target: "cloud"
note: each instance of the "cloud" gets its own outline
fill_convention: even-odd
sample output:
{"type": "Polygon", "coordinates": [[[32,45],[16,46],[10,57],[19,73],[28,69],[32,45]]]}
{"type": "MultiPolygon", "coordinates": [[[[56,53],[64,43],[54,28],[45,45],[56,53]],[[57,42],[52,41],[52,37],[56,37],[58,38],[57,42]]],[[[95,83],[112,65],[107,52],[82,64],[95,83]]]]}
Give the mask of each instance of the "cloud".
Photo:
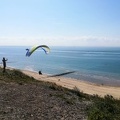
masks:
{"type": "Polygon", "coordinates": [[[16,45],[27,46],[39,44],[46,44],[52,46],[120,46],[120,38],[118,37],[114,38],[110,37],[106,37],[90,36],[57,36],[55,37],[50,36],[46,37],[9,37],[11,38],[7,37],[0,37],[0,45],[11,45],[15,46],[16,45]]]}

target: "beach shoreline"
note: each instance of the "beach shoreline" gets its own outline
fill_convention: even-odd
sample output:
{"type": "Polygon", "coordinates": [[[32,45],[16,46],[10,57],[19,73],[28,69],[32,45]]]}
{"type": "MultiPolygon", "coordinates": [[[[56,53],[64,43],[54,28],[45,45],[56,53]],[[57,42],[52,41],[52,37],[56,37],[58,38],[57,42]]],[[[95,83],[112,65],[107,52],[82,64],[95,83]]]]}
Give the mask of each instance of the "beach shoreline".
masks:
{"type": "Polygon", "coordinates": [[[76,87],[82,92],[87,94],[94,95],[98,95],[102,97],[104,97],[106,95],[111,95],[115,98],[120,99],[120,87],[110,86],[98,84],[86,81],[74,79],[75,78],[71,78],[60,76],[51,76],[46,74],[38,75],[40,74],[34,71],[25,70],[21,70],[23,73],[29,76],[33,77],[38,80],[48,82],[56,83],[56,84],[66,88],[73,89],[76,87]]]}

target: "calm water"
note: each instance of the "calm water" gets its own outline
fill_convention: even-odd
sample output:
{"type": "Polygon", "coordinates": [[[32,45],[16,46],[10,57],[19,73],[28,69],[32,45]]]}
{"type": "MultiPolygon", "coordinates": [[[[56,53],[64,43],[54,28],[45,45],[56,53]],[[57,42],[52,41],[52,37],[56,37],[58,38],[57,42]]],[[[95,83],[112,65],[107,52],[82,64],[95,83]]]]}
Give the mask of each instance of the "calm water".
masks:
{"type": "Polygon", "coordinates": [[[73,47],[49,47],[51,48],[51,52],[47,55],[40,49],[34,52],[30,57],[26,57],[25,54],[26,54],[26,50],[25,49],[30,47],[2,47],[4,46],[0,47],[0,59],[2,60],[3,56],[4,57],[8,58],[7,66],[16,67],[14,68],[23,69],[34,71],[38,71],[40,70],[44,73],[50,74],[53,75],[58,74],[75,71],[74,73],[68,74],[64,76],[68,77],[72,77],[75,78],[79,80],[80,79],[101,84],[106,84],[111,85],[120,86],[120,48],[101,48],[73,47]]]}

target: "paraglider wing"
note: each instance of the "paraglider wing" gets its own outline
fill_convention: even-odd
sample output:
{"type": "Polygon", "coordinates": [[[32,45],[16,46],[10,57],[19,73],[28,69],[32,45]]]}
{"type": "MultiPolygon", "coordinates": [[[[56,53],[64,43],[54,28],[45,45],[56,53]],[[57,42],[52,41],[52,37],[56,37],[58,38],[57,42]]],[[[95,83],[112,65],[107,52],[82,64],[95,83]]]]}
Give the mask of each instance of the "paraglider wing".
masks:
{"type": "Polygon", "coordinates": [[[50,48],[48,46],[44,45],[41,46],[41,47],[45,52],[47,55],[50,51],[50,48]]]}
{"type": "Polygon", "coordinates": [[[50,52],[50,48],[48,46],[44,45],[39,45],[41,46],[36,46],[31,48],[29,51],[29,49],[25,49],[27,50],[26,56],[30,56],[36,49],[41,48],[43,49],[46,54],[50,52]]]}
{"type": "Polygon", "coordinates": [[[26,56],[30,56],[30,54],[29,49],[25,49],[27,50],[26,56]]]}

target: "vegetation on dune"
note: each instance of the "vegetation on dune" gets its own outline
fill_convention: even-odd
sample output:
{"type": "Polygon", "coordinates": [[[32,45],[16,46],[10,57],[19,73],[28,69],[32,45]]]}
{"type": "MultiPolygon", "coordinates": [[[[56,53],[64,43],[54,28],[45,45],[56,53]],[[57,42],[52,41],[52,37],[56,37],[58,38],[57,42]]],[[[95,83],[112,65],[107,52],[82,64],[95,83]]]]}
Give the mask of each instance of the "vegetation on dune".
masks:
{"type": "MultiPolygon", "coordinates": [[[[87,111],[88,120],[120,120],[120,100],[113,98],[113,96],[109,95],[104,96],[104,98],[101,97],[97,95],[92,95],[94,96],[85,94],[83,92],[79,92],[81,91],[76,87],[72,90],[69,90],[72,94],[73,92],[72,97],[74,94],[78,96],[80,102],[81,100],[83,101],[87,101],[88,105],[87,106],[86,113],[87,111]]],[[[73,97],[69,99],[65,98],[64,94],[60,94],[62,95],[58,95],[56,96],[60,97],[65,100],[70,104],[74,104],[76,100],[73,97]]],[[[51,88],[55,90],[62,90],[63,92],[63,88],[59,86],[55,85],[57,84],[51,84],[53,85],[49,88],[51,88]]]]}
{"type": "Polygon", "coordinates": [[[92,104],[89,106],[88,111],[88,120],[120,120],[120,100],[114,99],[111,95],[107,95],[103,98],[99,98],[101,97],[95,96],[92,100],[92,104]]]}
{"type": "Polygon", "coordinates": [[[1,81],[8,82],[8,83],[11,82],[15,82],[21,84],[28,83],[37,82],[37,80],[36,80],[32,77],[30,77],[24,74],[19,70],[14,70],[16,69],[13,70],[7,69],[5,73],[4,74],[1,67],[0,70],[0,79],[1,81]]]}
{"type": "Polygon", "coordinates": [[[110,95],[107,95],[103,98],[102,98],[97,95],[89,95],[85,94],[82,92],[76,87],[72,90],[70,90],[66,88],[64,88],[53,83],[47,82],[41,82],[36,80],[32,77],[30,77],[22,73],[21,71],[17,70],[9,70],[7,69],[5,73],[2,72],[2,68],[0,68],[0,81],[3,82],[9,83],[13,82],[19,84],[17,85],[30,84],[38,83],[38,85],[42,85],[47,89],[49,89],[53,91],[58,91],[57,94],[51,92],[49,95],[49,97],[53,97],[52,96],[60,99],[70,105],[72,105],[72,106],[82,102],[85,102],[86,106],[86,109],[83,109],[86,114],[88,120],[120,120],[120,100],[114,98],[110,95]]]}

